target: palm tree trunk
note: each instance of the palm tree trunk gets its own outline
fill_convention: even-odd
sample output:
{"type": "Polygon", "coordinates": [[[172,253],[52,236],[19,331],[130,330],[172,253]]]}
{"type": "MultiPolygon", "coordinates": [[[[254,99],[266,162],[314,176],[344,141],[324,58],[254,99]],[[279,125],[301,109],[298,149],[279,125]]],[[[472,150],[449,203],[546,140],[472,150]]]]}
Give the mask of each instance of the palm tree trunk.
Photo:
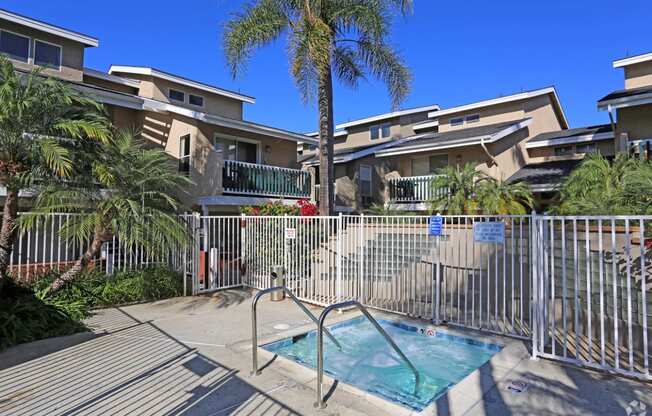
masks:
{"type": "Polygon", "coordinates": [[[333,114],[333,101],[332,78],[330,65],[320,72],[319,78],[318,93],[319,123],[319,175],[320,179],[319,200],[319,211],[320,215],[333,215],[334,193],[333,152],[333,135],[334,131],[333,114]]]}
{"type": "Polygon", "coordinates": [[[10,262],[15,236],[15,223],[17,218],[18,204],[18,198],[19,194],[17,190],[8,188],[7,189],[3,210],[2,223],[0,230],[0,293],[2,292],[2,288],[5,281],[8,277],[8,267],[10,262]]]}
{"type": "Polygon", "coordinates": [[[50,292],[55,292],[62,288],[67,283],[77,278],[78,276],[100,252],[102,244],[106,239],[104,233],[96,231],[94,234],[93,240],[84,254],[77,260],[73,266],[55,280],[53,282],[50,286],[50,292]]]}

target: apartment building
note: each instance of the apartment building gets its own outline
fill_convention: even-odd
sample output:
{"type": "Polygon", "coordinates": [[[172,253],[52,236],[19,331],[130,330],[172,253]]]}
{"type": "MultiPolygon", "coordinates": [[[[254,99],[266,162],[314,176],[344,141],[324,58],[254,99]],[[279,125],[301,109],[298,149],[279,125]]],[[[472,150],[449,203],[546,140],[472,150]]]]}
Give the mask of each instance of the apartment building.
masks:
{"type": "Polygon", "coordinates": [[[290,204],[301,198],[311,198],[312,178],[309,172],[298,169],[296,150],[297,143],[315,144],[316,140],[308,136],[244,120],[244,105],[256,103],[253,97],[149,67],[122,65],[112,65],[107,72],[84,67],[85,49],[99,46],[99,39],[0,9],[0,52],[10,59],[18,71],[29,71],[36,67],[42,68],[44,75],[56,77],[71,84],[74,88],[104,104],[116,127],[136,129],[152,145],[160,146],[172,157],[178,160],[178,169],[192,179],[195,185],[186,190],[182,197],[188,207],[208,213],[236,213],[241,205],[255,205],[277,200],[290,204]]]}
{"type": "Polygon", "coordinates": [[[554,198],[563,181],[588,153],[598,152],[609,158],[623,152],[635,155],[648,160],[652,154],[652,53],[647,53],[613,61],[613,68],[624,70],[624,88],[610,93],[597,102],[598,110],[607,112],[609,119],[605,124],[544,133],[532,138],[525,144],[529,158],[528,164],[509,178],[509,181],[524,181],[530,185],[538,200],[540,208],[545,208],[554,198]]]}
{"type": "MultiPolygon", "coordinates": [[[[542,133],[568,129],[568,124],[555,89],[551,87],[509,95],[445,109],[433,106],[382,115],[338,125],[335,151],[336,211],[361,212],[372,204],[387,204],[395,208],[417,211],[428,210],[427,202],[435,191],[430,187],[431,175],[444,166],[459,166],[470,163],[495,178],[506,180],[528,164],[530,156],[525,146],[528,140],[542,133]]],[[[316,169],[318,162],[315,153],[304,150],[299,160],[308,168],[316,169]]]]}
{"type": "Polygon", "coordinates": [[[645,159],[650,159],[652,140],[652,53],[647,53],[613,61],[613,68],[624,70],[624,89],[614,91],[602,98],[598,102],[598,109],[608,113],[615,132],[615,147],[617,152],[628,152],[636,154],[645,159]]]}

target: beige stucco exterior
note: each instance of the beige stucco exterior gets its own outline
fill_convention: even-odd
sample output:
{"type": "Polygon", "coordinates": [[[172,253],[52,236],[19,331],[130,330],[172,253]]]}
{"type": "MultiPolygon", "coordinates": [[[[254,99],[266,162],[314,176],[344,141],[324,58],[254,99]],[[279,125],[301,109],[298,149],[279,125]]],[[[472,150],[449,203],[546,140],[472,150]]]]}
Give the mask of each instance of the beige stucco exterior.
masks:
{"type": "Polygon", "coordinates": [[[379,121],[362,124],[347,128],[347,135],[335,138],[335,149],[343,149],[362,146],[379,144],[394,140],[403,137],[407,137],[415,134],[413,127],[416,124],[426,121],[427,117],[428,111],[416,113],[395,117],[379,121]],[[380,138],[372,140],[370,136],[370,127],[380,124],[390,123],[390,136],[387,138],[380,138]]]}
{"type": "Polygon", "coordinates": [[[9,21],[0,20],[0,30],[4,30],[28,37],[30,38],[30,42],[29,61],[27,63],[14,59],[10,59],[17,69],[25,71],[30,71],[36,67],[33,63],[35,50],[33,41],[37,40],[53,44],[60,46],[62,50],[61,57],[61,66],[60,70],[48,68],[43,68],[42,73],[48,75],[71,81],[81,82],[83,78],[84,52],[84,45],[75,41],[32,29],[9,21]]]}
{"type": "Polygon", "coordinates": [[[638,106],[619,108],[617,114],[616,137],[622,137],[626,136],[630,141],[635,140],[652,139],[652,104],[648,104],[638,106]]]}
{"type": "Polygon", "coordinates": [[[625,80],[625,89],[631,89],[648,86],[652,85],[652,60],[640,63],[629,65],[624,68],[625,80]]]}
{"type": "MultiPolygon", "coordinates": [[[[336,205],[341,209],[360,211],[368,207],[362,206],[361,199],[358,194],[359,168],[361,164],[373,166],[373,202],[380,204],[388,203],[389,199],[387,188],[389,178],[415,176],[412,168],[414,160],[435,155],[447,155],[449,166],[460,166],[471,162],[478,169],[497,179],[506,180],[529,162],[530,155],[525,147],[527,140],[541,133],[565,129],[566,123],[560,110],[554,102],[551,93],[489,106],[447,114],[439,119],[439,132],[446,132],[531,118],[529,125],[495,142],[486,145],[486,150],[480,145],[472,145],[432,151],[414,152],[393,156],[379,157],[372,155],[345,163],[345,167],[336,167],[336,172],[346,172],[346,176],[336,177],[336,205]],[[476,114],[480,116],[479,121],[461,126],[450,126],[450,119],[476,114]]],[[[355,130],[351,128],[345,144],[350,147],[355,147],[365,144],[370,144],[368,128],[361,127],[355,130]]],[[[417,122],[424,122],[424,118],[413,123],[393,124],[391,131],[395,138],[415,135],[412,126],[417,122]]],[[[374,140],[374,144],[383,142],[374,140]]]]}
{"type": "Polygon", "coordinates": [[[224,96],[212,93],[177,83],[147,75],[113,73],[116,75],[131,79],[138,80],[140,84],[138,96],[149,98],[202,112],[239,120],[243,119],[243,108],[242,101],[224,96]],[[169,89],[174,89],[185,93],[185,103],[174,101],[169,99],[169,89]],[[199,107],[188,104],[188,94],[200,96],[204,98],[204,107],[199,107]]]}

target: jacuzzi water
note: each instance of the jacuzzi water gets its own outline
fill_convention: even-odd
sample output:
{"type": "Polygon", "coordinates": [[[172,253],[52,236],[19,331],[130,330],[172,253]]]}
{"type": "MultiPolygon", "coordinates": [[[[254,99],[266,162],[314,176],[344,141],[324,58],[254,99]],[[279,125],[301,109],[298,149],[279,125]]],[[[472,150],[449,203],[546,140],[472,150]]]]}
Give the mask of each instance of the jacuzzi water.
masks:
{"type": "MultiPolygon", "coordinates": [[[[481,366],[500,350],[500,346],[425,328],[387,320],[378,320],[380,324],[414,365],[420,374],[421,382],[415,395],[414,375],[370,322],[363,316],[328,327],[334,336],[341,344],[344,350],[340,350],[324,335],[324,372],[334,378],[411,409],[420,411],[443,394],[452,386],[481,366]]],[[[264,349],[312,368],[316,368],[316,330],[311,332],[265,345],[264,349]]]]}

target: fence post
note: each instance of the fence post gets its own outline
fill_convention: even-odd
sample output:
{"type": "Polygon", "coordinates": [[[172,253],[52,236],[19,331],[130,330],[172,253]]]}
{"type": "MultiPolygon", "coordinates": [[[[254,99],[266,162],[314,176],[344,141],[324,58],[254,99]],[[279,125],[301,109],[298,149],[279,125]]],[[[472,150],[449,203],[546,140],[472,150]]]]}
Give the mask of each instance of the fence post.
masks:
{"type": "Polygon", "coordinates": [[[246,286],[248,282],[246,277],[247,275],[247,267],[246,262],[247,260],[245,256],[247,254],[245,237],[246,233],[246,217],[244,213],[242,213],[240,221],[240,233],[239,256],[241,260],[239,269],[240,283],[246,286]]]}
{"type": "Polygon", "coordinates": [[[341,281],[342,261],[342,222],[343,216],[341,211],[337,218],[337,226],[336,261],[336,265],[337,269],[336,273],[337,285],[337,295],[338,303],[342,301],[341,281]]]}
{"type": "MultiPolygon", "coordinates": [[[[283,267],[285,271],[286,275],[286,286],[293,287],[287,283],[290,273],[288,266],[288,252],[287,254],[288,249],[289,241],[286,235],[286,231],[288,227],[288,221],[287,214],[284,214],[283,221],[283,227],[282,234],[281,238],[283,239],[283,267]]],[[[270,286],[271,288],[271,281],[270,286]]]]}
{"type": "Polygon", "coordinates": [[[199,281],[199,274],[201,250],[201,242],[200,242],[202,230],[202,226],[201,217],[199,213],[195,213],[193,216],[193,225],[194,235],[193,242],[191,250],[192,260],[192,281],[191,294],[196,295],[198,291],[199,281]]]}
{"type": "Polygon", "coordinates": [[[359,245],[360,243],[359,260],[360,286],[359,290],[360,297],[360,301],[364,306],[365,302],[365,293],[364,286],[365,288],[364,275],[364,215],[362,212],[360,216],[359,229],[359,245]]]}
{"type": "Polygon", "coordinates": [[[531,300],[530,311],[530,319],[532,327],[532,351],[531,360],[538,360],[539,334],[539,308],[538,304],[539,282],[538,251],[539,247],[538,234],[538,222],[536,212],[533,212],[530,219],[530,241],[532,257],[530,263],[532,280],[531,283],[532,292],[529,296],[531,300]]]}

